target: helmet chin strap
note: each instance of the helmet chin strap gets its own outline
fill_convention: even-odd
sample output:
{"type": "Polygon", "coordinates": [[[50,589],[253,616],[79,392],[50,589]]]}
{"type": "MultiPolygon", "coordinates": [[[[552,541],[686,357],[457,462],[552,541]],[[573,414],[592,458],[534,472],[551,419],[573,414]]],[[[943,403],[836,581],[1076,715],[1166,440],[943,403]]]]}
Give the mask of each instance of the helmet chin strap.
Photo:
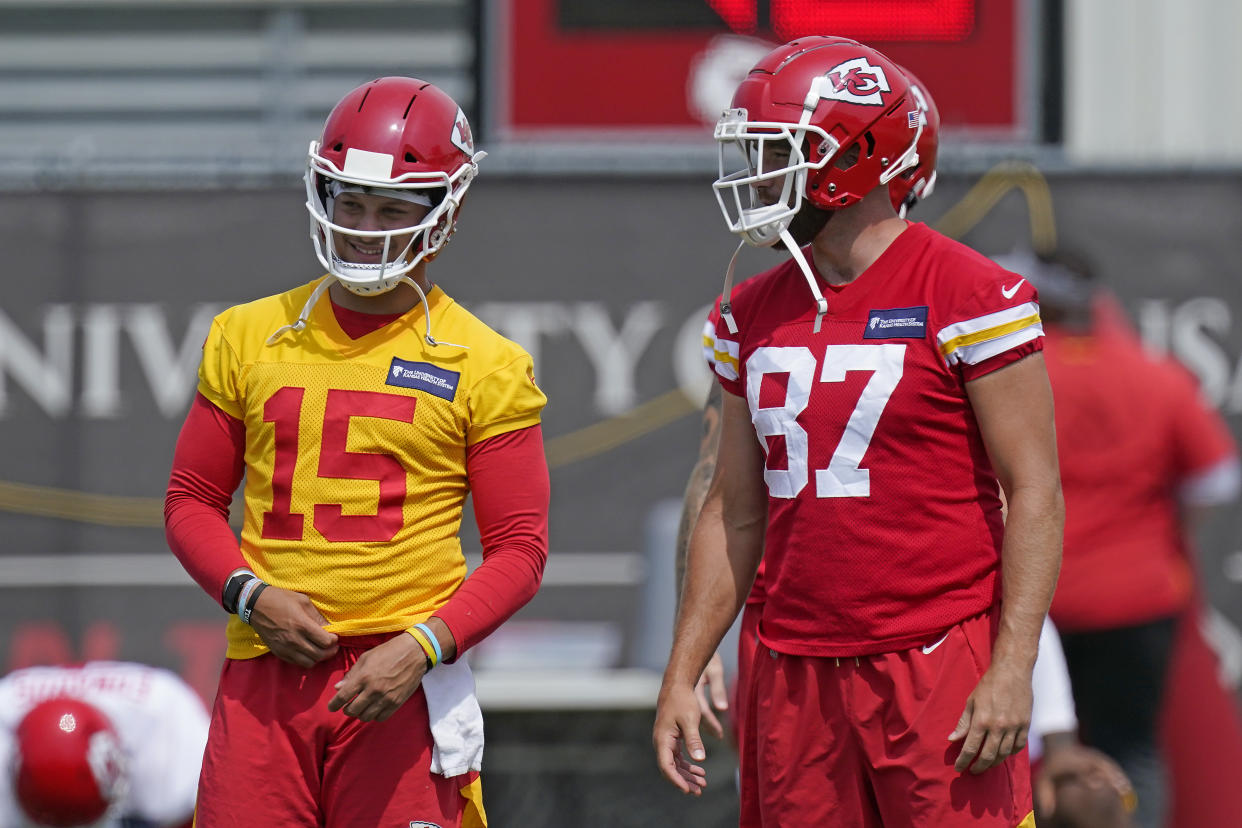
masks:
{"type": "MultiPolygon", "coordinates": [[[[295,322],[281,327],[267,339],[266,344],[273,345],[286,332],[291,331],[297,333],[305,329],[312,309],[334,282],[341,281],[334,275],[329,273],[312,292],[295,322]]],[[[431,318],[426,294],[418,283],[407,275],[403,275],[397,282],[409,284],[418,294],[423,308],[426,322],[426,333],[423,338],[431,347],[445,346],[469,350],[470,346],[463,345],[435,339],[432,334],[431,318]]]]}
{"type": "Polygon", "coordinates": [[[822,320],[828,309],[827,302],[820,289],[814,274],[802,251],[787,229],[782,229],[780,238],[792,255],[802,272],[816,302],[817,312],[813,329],[814,334],[821,331],[822,320]]]}
{"type": "MultiPolygon", "coordinates": [[[[820,333],[822,320],[828,309],[828,304],[820,289],[810,266],[800,248],[786,227],[781,226],[779,238],[789,251],[802,272],[816,302],[817,312],[813,328],[813,333],[820,333]]],[[[723,318],[730,333],[735,334],[739,331],[732,313],[731,292],[735,277],[735,269],[738,256],[748,242],[745,238],[739,244],[732,257],[727,268],[720,309],[723,318]]]]}

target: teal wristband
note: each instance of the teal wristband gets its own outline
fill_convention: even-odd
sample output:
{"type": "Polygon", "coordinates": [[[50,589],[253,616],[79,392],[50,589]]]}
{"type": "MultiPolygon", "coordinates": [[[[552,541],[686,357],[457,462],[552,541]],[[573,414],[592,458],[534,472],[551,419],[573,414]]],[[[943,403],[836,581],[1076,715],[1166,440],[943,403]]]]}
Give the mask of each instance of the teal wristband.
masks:
{"type": "Polygon", "coordinates": [[[423,633],[435,652],[435,661],[437,665],[442,662],[442,652],[441,647],[436,636],[425,623],[418,623],[412,626],[423,633]]]}

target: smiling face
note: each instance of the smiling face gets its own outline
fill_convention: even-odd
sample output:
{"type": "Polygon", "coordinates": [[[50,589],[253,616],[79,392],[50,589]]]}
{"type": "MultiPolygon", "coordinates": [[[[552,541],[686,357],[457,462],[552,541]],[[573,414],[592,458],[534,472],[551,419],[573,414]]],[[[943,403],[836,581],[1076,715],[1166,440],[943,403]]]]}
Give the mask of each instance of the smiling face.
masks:
{"type": "Polygon", "coordinates": [[[430,207],[386,196],[354,192],[343,192],[333,200],[332,219],[335,224],[345,229],[373,235],[360,235],[333,230],[333,246],[338,257],[345,262],[360,264],[379,264],[385,261],[392,262],[407,257],[414,236],[413,232],[398,233],[393,231],[415,228],[430,211],[430,207]],[[387,257],[384,253],[387,239],[387,257]]]}

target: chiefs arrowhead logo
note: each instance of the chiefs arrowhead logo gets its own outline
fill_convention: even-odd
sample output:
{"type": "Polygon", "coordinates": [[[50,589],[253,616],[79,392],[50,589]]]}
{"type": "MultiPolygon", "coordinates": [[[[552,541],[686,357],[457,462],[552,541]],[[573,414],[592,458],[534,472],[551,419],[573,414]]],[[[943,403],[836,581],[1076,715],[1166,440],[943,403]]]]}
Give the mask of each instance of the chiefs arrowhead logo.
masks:
{"type": "Polygon", "coordinates": [[[453,144],[468,155],[473,156],[474,152],[474,144],[470,126],[464,113],[459,107],[457,115],[451,134],[450,139],[453,144]]]}
{"type": "Polygon", "coordinates": [[[857,104],[882,106],[884,103],[883,94],[892,91],[882,66],[870,64],[865,57],[859,57],[842,63],[828,71],[825,75],[827,83],[819,83],[819,94],[823,98],[857,104]]]}

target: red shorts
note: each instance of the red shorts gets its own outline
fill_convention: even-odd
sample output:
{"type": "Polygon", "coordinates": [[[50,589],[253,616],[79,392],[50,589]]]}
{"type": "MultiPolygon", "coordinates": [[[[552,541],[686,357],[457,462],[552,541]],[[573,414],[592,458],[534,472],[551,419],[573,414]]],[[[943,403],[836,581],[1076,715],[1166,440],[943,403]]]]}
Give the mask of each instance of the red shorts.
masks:
{"type": "Polygon", "coordinates": [[[432,743],[426,703],[420,688],[387,721],[361,722],[340,712],[330,713],[326,706],[335,693],[335,685],[364,652],[393,636],[385,635],[340,637],[338,654],[306,670],[268,654],[251,659],[225,661],[216,697],[198,792],[195,825],[204,828],[252,828],[256,826],[321,826],[331,828],[429,823],[444,828],[473,828],[486,825],[477,772],[450,778],[430,772],[432,743]]]}
{"type": "Polygon", "coordinates": [[[1025,750],[980,775],[954,770],[961,742],[948,742],[972,691],[989,663],[996,617],[984,614],[955,626],[929,653],[922,646],[896,653],[848,658],[799,657],[761,649],[754,664],[752,697],[741,762],[741,826],[885,828],[1008,828],[1034,826],[1027,755],[1025,750]]]}
{"type": "Polygon", "coordinates": [[[747,603],[744,607],[739,628],[737,660],[735,679],[730,696],[730,707],[733,739],[741,757],[741,744],[746,725],[747,711],[752,703],[751,696],[753,665],[757,654],[766,651],[758,639],[759,622],[762,615],[763,603],[747,603]]]}

